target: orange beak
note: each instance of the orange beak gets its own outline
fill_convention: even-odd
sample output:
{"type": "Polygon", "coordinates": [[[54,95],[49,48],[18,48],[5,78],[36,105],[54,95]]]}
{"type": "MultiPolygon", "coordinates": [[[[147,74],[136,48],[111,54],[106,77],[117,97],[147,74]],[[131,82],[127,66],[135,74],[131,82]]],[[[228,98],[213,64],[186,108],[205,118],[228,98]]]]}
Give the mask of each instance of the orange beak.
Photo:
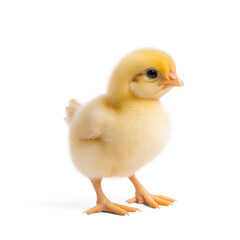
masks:
{"type": "Polygon", "coordinates": [[[160,81],[158,84],[158,86],[165,86],[162,88],[165,88],[169,86],[184,86],[184,84],[182,80],[180,80],[172,67],[170,67],[170,71],[168,77],[168,79],[160,81]]]}

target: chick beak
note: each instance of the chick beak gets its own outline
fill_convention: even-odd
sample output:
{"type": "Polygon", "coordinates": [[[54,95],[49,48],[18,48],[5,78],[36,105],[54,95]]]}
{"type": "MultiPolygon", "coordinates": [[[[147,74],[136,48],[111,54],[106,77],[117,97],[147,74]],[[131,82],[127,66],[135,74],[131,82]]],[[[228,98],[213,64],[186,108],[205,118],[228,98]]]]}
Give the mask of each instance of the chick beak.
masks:
{"type": "Polygon", "coordinates": [[[163,88],[169,87],[172,86],[172,87],[175,86],[184,86],[184,85],[183,81],[179,79],[179,78],[171,66],[170,71],[168,77],[166,80],[163,80],[158,83],[158,86],[163,86],[163,88]]]}

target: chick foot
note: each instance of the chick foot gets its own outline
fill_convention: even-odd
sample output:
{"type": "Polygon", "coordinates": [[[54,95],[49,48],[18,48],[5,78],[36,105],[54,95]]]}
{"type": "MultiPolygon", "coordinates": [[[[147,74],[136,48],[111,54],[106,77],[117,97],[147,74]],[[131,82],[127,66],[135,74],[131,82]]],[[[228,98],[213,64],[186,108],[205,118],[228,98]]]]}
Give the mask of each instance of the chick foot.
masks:
{"type": "Polygon", "coordinates": [[[106,199],[106,202],[102,203],[99,203],[94,207],[84,212],[84,213],[89,214],[91,214],[97,212],[105,211],[115,213],[119,215],[129,215],[128,212],[132,212],[141,211],[137,208],[135,208],[119,204],[111,202],[110,200],[106,199]]]}
{"type": "Polygon", "coordinates": [[[91,179],[91,181],[96,192],[97,196],[97,205],[94,207],[85,211],[85,212],[83,213],[90,214],[97,212],[105,211],[115,213],[121,215],[129,215],[128,212],[132,212],[141,211],[137,208],[131,207],[115,203],[111,202],[104,194],[101,187],[101,180],[103,179],[91,179]]]}
{"type": "Polygon", "coordinates": [[[159,208],[158,204],[159,205],[167,206],[172,205],[172,203],[176,200],[162,195],[154,195],[147,192],[147,191],[141,184],[134,175],[130,177],[129,178],[134,185],[134,186],[136,190],[136,196],[126,201],[128,203],[136,203],[134,202],[141,203],[145,203],[149,205],[153,208],[159,208]]]}

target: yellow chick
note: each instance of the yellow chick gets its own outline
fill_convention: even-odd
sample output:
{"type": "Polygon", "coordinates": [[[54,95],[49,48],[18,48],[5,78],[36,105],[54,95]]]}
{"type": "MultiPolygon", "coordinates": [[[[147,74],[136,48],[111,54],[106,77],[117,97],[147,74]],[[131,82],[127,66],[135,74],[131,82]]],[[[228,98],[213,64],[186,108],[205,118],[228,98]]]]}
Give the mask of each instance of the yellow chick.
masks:
{"type": "Polygon", "coordinates": [[[158,204],[167,206],[175,201],[174,199],[160,195],[152,195],[144,188],[135,176],[135,172],[149,162],[160,153],[167,141],[169,134],[169,122],[167,114],[159,99],[175,86],[183,86],[183,82],[177,77],[175,65],[171,57],[164,52],[153,49],[141,49],[133,52],[126,56],[119,64],[113,72],[109,84],[108,90],[106,94],[96,98],[82,107],[75,99],[70,100],[69,105],[66,109],[67,114],[66,121],[69,125],[70,133],[69,137],[71,157],[75,165],[79,171],[90,179],[96,192],[97,198],[97,205],[85,212],[89,214],[96,212],[107,211],[122,215],[132,212],[138,211],[139,209],[111,202],[104,194],[101,187],[101,181],[103,177],[124,176],[128,177],[131,181],[136,189],[136,196],[126,201],[130,203],[136,202],[149,204],[152,208],[158,208],[158,204]]]}

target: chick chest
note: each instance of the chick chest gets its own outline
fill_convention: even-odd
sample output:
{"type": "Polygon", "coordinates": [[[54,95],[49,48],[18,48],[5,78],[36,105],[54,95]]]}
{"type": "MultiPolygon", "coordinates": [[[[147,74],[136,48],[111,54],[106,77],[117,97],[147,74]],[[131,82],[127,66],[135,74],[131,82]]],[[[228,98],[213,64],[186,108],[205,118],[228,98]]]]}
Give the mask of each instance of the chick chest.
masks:
{"type": "Polygon", "coordinates": [[[166,143],[169,133],[169,123],[167,114],[160,102],[152,101],[148,101],[144,102],[134,102],[126,105],[121,111],[117,111],[115,116],[105,129],[103,137],[103,141],[105,142],[106,149],[115,153],[119,157],[120,161],[126,161],[130,164],[140,165],[139,167],[149,161],[159,153],[166,143]],[[137,160],[139,164],[135,164],[137,160]]]}

